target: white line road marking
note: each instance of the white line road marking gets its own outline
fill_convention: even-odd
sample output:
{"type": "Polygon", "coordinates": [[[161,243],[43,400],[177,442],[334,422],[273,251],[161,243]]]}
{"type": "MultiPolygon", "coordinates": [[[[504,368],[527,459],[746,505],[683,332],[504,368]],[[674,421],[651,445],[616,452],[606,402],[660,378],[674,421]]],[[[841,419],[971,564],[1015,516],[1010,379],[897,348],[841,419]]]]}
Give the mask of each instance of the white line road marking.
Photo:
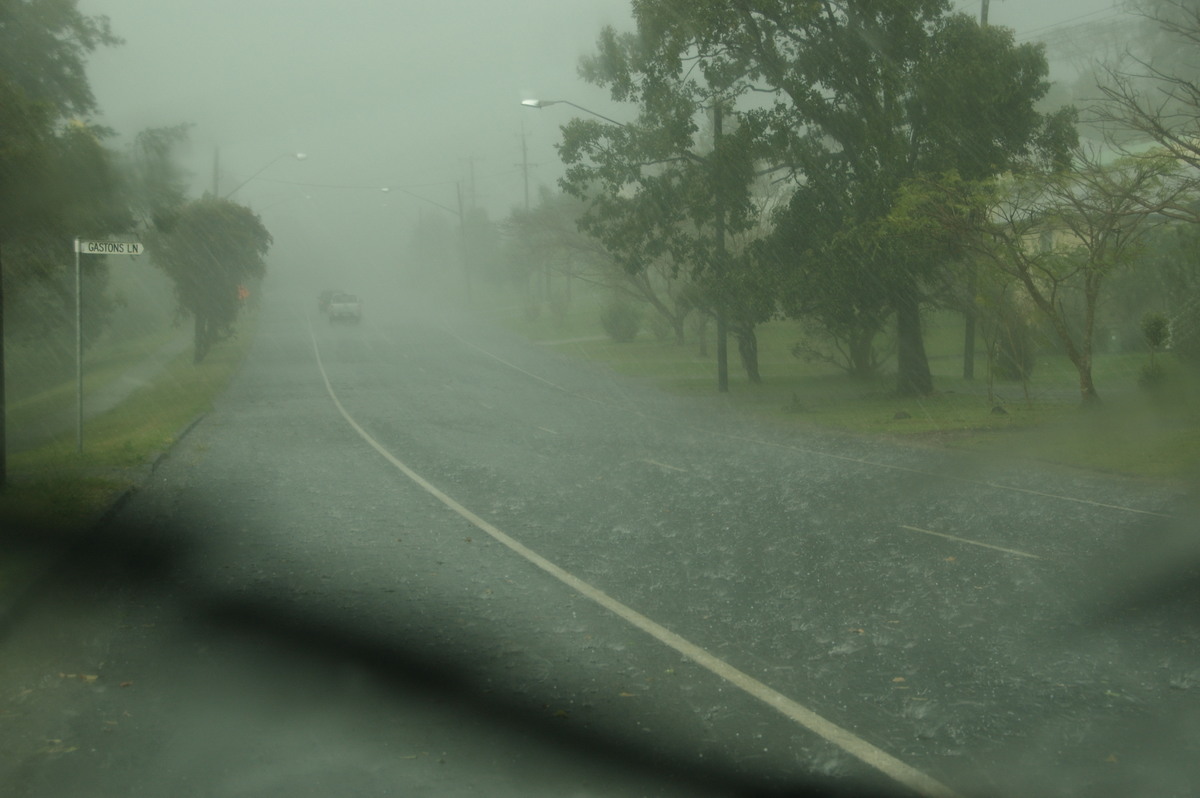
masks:
{"type": "Polygon", "coordinates": [[[900,525],[900,528],[911,531],[939,537],[966,544],[987,548],[1022,557],[1041,560],[1043,557],[1029,553],[1017,550],[1005,548],[973,540],[921,528],[905,525],[900,525]]]}
{"type": "Polygon", "coordinates": [[[686,472],[687,469],[670,465],[651,459],[643,459],[640,461],[649,464],[662,468],[679,472],[686,472]]]}
{"type": "Polygon", "coordinates": [[[386,460],[411,480],[440,501],[448,508],[500,543],[558,580],[689,659],[769,706],[865,763],[920,794],[940,798],[956,798],[957,794],[950,788],[741,671],[566,571],[509,536],[456,501],[399,460],[373,438],[358,424],[341,403],[325,371],[318,344],[310,322],[309,329],[317,364],[326,388],[336,408],[350,427],[386,460]]]}

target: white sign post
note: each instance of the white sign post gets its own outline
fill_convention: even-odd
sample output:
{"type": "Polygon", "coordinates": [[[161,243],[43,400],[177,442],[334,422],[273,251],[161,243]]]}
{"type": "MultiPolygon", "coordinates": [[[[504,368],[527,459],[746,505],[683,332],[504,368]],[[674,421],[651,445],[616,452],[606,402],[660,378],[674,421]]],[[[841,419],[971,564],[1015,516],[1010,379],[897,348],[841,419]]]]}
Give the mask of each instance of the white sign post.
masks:
{"type": "Polygon", "coordinates": [[[80,262],[80,254],[101,255],[126,255],[133,256],[142,254],[144,247],[142,243],[128,242],[88,241],[75,238],[74,242],[75,264],[77,377],[77,453],[82,453],[83,449],[83,333],[82,284],[80,262]]]}

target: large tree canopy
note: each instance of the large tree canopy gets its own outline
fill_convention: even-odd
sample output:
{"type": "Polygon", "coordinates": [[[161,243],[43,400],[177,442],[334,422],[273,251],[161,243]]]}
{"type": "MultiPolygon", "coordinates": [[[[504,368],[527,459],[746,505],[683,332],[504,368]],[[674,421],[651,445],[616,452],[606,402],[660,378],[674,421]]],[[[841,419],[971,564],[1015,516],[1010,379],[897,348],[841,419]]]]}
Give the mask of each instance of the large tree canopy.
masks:
{"type": "MultiPolygon", "coordinates": [[[[105,18],[81,15],[74,0],[0,0],[0,246],[3,252],[11,335],[50,342],[52,330],[66,329],[57,313],[65,313],[72,301],[64,278],[74,236],[103,236],[129,228],[132,221],[119,194],[112,154],[102,143],[109,133],[88,123],[87,118],[96,106],[84,69],[87,55],[98,46],[118,44],[105,18]]],[[[100,258],[88,258],[85,278],[102,282],[105,269],[100,258]]]]}
{"type": "MultiPolygon", "coordinates": [[[[1039,45],[1016,45],[1008,29],[980,27],[968,16],[952,13],[948,0],[639,0],[633,4],[638,33],[628,44],[609,32],[601,39],[601,52],[583,71],[605,76],[615,99],[637,101],[656,118],[661,158],[676,155],[695,130],[687,125],[706,95],[737,111],[743,136],[736,152],[753,154],[762,166],[787,168],[794,190],[811,198],[787,205],[775,222],[784,241],[808,221],[802,212],[818,201],[830,211],[820,225],[830,237],[808,243],[787,267],[796,273],[845,268],[853,252],[870,252],[870,263],[860,266],[878,285],[897,318],[900,391],[922,393],[932,389],[920,328],[920,309],[940,262],[928,253],[915,258],[905,242],[876,235],[881,220],[887,217],[904,182],[919,174],[953,170],[972,180],[994,175],[1030,158],[1062,159],[1074,138],[1070,112],[1043,117],[1034,107],[1047,91],[1047,64],[1039,45]]],[[[617,176],[632,127],[610,133],[594,156],[617,176]]],[[[854,291],[863,281],[822,278],[809,283],[852,293],[828,297],[819,304],[855,303],[854,291]]],[[[624,159],[647,162],[654,153],[644,149],[624,159]]]]}
{"type": "Polygon", "coordinates": [[[86,55],[101,45],[114,45],[121,41],[111,33],[108,18],[101,16],[86,16],[79,11],[76,0],[0,0],[0,75],[29,98],[50,107],[57,116],[85,115],[95,110],[95,101],[85,73],[86,55]]]}

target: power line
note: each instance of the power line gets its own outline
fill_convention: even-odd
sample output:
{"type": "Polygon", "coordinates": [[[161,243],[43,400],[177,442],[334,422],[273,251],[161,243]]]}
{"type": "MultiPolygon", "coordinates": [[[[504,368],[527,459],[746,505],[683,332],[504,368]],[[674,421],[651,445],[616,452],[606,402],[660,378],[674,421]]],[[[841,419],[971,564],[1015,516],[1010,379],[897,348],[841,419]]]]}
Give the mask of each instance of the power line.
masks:
{"type": "Polygon", "coordinates": [[[1017,32],[1014,36],[1019,40],[1031,38],[1041,32],[1068,26],[1085,27],[1091,24],[1076,24],[1083,20],[1098,17],[1103,17],[1094,22],[1100,22],[1126,14],[1125,2],[1116,5],[1072,17],[1039,27],[1017,32]]]}

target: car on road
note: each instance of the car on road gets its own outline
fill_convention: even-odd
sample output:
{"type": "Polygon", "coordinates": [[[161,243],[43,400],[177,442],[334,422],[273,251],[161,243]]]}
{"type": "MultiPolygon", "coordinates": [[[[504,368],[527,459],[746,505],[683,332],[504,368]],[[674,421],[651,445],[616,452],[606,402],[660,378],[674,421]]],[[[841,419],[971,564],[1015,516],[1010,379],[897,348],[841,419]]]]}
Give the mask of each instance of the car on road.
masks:
{"type": "Polygon", "coordinates": [[[362,312],[362,302],[353,294],[337,293],[331,299],[328,306],[328,316],[331,324],[340,321],[356,323],[361,322],[362,312]]]}

